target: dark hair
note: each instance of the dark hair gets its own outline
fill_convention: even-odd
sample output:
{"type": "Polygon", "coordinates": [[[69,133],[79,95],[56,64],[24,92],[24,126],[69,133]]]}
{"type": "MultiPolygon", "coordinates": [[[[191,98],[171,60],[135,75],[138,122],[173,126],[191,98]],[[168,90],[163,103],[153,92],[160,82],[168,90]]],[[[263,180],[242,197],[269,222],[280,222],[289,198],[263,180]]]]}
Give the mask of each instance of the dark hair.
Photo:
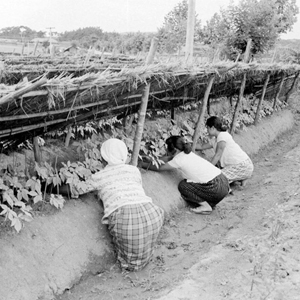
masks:
{"type": "Polygon", "coordinates": [[[223,124],[222,120],[218,117],[217,116],[213,116],[209,118],[208,118],[206,122],[206,126],[209,127],[213,127],[217,129],[219,131],[225,131],[227,130],[227,126],[223,124]]]}
{"type": "Polygon", "coordinates": [[[179,151],[184,151],[184,153],[188,154],[192,151],[192,147],[190,143],[186,142],[186,141],[183,137],[179,136],[170,136],[166,141],[168,151],[172,153],[176,149],[181,150],[179,151]]]}

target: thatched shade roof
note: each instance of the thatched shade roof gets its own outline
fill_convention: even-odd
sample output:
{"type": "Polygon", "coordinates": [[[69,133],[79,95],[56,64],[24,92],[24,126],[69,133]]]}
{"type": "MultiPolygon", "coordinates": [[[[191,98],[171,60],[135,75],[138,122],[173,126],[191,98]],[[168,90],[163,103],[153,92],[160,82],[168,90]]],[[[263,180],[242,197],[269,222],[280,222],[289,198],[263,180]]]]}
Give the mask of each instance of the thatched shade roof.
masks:
{"type": "Polygon", "coordinates": [[[211,75],[216,77],[211,93],[211,97],[228,97],[238,94],[243,74],[247,73],[247,80],[245,94],[254,94],[260,92],[267,73],[271,74],[266,97],[272,97],[283,75],[286,74],[285,86],[287,90],[292,85],[294,77],[300,70],[300,65],[264,64],[250,64],[227,62],[219,62],[215,64],[188,66],[180,64],[155,64],[146,66],[124,67],[118,70],[90,71],[79,77],[74,73],[63,72],[62,68],[50,77],[46,77],[50,70],[45,70],[44,77],[35,79],[31,82],[25,82],[14,85],[0,84],[0,138],[3,143],[14,141],[22,141],[32,136],[41,135],[46,132],[63,127],[69,124],[78,124],[93,120],[121,115],[125,116],[138,111],[144,86],[147,81],[151,83],[148,109],[167,108],[176,107],[190,101],[201,101],[205,92],[208,79],[211,75]],[[185,87],[188,87],[188,94],[183,98],[185,87]]]}

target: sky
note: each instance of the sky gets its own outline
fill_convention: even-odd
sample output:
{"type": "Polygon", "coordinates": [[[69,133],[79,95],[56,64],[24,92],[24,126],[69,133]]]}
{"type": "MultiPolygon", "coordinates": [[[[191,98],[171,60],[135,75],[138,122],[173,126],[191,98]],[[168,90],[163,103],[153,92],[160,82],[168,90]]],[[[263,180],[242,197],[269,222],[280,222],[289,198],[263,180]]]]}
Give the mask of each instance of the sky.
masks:
{"type": "MultiPolygon", "coordinates": [[[[60,33],[86,27],[99,27],[106,32],[154,32],[163,25],[164,17],[182,0],[0,0],[0,28],[15,26],[26,26],[34,30],[50,31],[49,29],[60,33]]],[[[219,12],[221,7],[226,7],[230,2],[230,0],[196,0],[196,12],[203,25],[212,17],[214,13],[219,12]]],[[[300,38],[300,15],[298,15],[298,21],[294,26],[293,32],[280,36],[284,39],[293,39],[300,38]]],[[[300,0],[296,0],[299,7],[300,9],[300,0]]]]}

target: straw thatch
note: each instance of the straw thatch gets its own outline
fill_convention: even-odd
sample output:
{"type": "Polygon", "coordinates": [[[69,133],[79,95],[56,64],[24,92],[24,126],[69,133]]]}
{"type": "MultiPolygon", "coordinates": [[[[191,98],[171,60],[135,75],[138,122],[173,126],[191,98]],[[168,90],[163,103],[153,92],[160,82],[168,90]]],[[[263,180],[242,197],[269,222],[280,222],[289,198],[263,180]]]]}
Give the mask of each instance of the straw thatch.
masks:
{"type": "Polygon", "coordinates": [[[0,138],[3,145],[23,141],[31,137],[72,124],[78,124],[93,120],[116,116],[125,116],[136,112],[139,108],[143,88],[146,82],[151,82],[148,109],[162,109],[176,107],[191,101],[201,101],[204,95],[208,80],[212,74],[216,76],[209,98],[228,97],[238,94],[243,74],[248,75],[244,94],[260,94],[267,74],[271,76],[267,87],[266,98],[271,98],[275,95],[283,75],[285,75],[284,86],[287,92],[293,85],[294,79],[300,70],[300,65],[266,64],[250,64],[227,62],[217,62],[219,63],[189,66],[178,63],[174,64],[155,64],[147,66],[123,67],[117,70],[106,69],[102,71],[81,66],[82,73],[70,72],[66,71],[59,63],[56,70],[49,75],[49,68],[40,73],[34,71],[35,78],[31,80],[20,82],[14,85],[0,84],[0,138]],[[187,86],[188,94],[183,94],[187,86]]]}

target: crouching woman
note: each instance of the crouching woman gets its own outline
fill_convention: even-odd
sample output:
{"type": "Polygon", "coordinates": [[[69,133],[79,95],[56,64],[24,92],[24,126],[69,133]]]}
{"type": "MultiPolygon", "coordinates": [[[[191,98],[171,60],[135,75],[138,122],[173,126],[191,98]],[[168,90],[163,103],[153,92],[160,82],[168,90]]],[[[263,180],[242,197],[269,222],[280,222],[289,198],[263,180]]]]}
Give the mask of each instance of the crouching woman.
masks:
{"type": "Polygon", "coordinates": [[[118,260],[122,269],[130,271],[137,271],[146,266],[151,259],[156,241],[164,220],[164,210],[153,204],[151,198],[146,195],[142,186],[142,180],[140,172],[138,168],[134,166],[126,164],[128,153],[127,147],[123,141],[113,138],[104,142],[101,147],[101,156],[107,163],[104,169],[92,175],[91,179],[87,181],[89,191],[97,189],[99,198],[103,201],[104,215],[101,222],[108,225],[108,229],[112,237],[118,260]]]}
{"type": "Polygon", "coordinates": [[[179,184],[178,188],[184,200],[198,204],[198,207],[190,209],[194,212],[200,214],[210,214],[212,210],[229,192],[229,182],[219,169],[203,158],[192,152],[192,147],[182,136],[171,136],[166,141],[169,156],[163,160],[166,162],[158,168],[146,162],[141,162],[140,166],[144,168],[148,168],[155,171],[166,171],[174,169],[177,169],[181,171],[184,178],[179,184]]]}

